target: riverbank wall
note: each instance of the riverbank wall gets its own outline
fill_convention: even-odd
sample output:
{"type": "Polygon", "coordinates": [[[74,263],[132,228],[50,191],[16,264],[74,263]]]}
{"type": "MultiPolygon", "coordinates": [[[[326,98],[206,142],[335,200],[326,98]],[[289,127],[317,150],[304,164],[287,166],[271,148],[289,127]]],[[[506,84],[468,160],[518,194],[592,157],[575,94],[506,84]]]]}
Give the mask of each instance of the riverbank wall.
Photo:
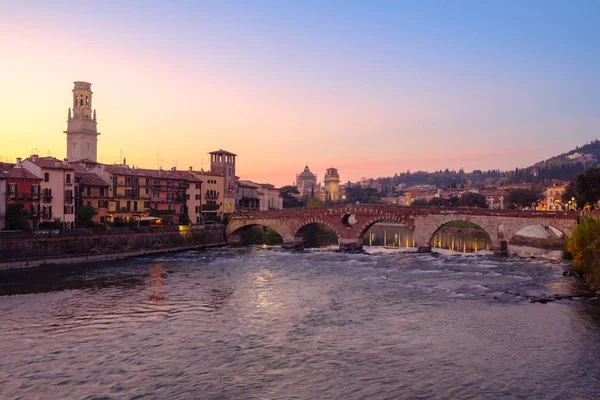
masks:
{"type": "Polygon", "coordinates": [[[167,252],[180,251],[226,244],[225,231],[223,225],[216,225],[208,228],[196,228],[181,230],[177,227],[155,231],[135,231],[127,228],[98,232],[87,230],[58,233],[50,232],[46,234],[0,236],[0,269],[23,268],[52,263],[58,264],[99,261],[167,252]]]}

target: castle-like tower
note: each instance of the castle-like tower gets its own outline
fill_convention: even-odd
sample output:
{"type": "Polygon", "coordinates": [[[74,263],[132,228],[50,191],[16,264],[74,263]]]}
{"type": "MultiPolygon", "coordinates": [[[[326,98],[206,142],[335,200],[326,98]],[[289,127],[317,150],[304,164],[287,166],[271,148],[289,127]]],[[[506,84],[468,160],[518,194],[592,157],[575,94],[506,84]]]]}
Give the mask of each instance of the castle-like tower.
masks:
{"type": "Polygon", "coordinates": [[[69,108],[67,130],[63,132],[67,134],[67,157],[68,161],[75,161],[85,159],[97,162],[97,138],[100,133],[97,132],[96,110],[92,110],[92,98],[91,83],[78,81],[74,82],[73,97],[73,113],[71,113],[71,108],[69,108]]]}
{"type": "Polygon", "coordinates": [[[328,201],[336,201],[340,200],[340,181],[339,174],[336,168],[328,168],[325,175],[324,179],[325,193],[325,199],[328,201]]]}
{"type": "Polygon", "coordinates": [[[219,174],[224,177],[224,212],[227,213],[234,212],[235,210],[237,191],[237,178],[235,173],[236,154],[221,149],[209,153],[211,157],[211,172],[219,174]]]}

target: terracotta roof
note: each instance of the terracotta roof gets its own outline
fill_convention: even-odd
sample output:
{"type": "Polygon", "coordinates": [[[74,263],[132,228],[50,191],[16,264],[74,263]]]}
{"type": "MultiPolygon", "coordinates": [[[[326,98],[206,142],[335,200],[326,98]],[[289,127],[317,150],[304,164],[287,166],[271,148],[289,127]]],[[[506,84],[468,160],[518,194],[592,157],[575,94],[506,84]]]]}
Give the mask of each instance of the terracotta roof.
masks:
{"type": "Polygon", "coordinates": [[[23,168],[18,168],[11,164],[2,163],[0,166],[0,179],[17,179],[32,180],[41,181],[43,178],[38,177],[32,173],[23,168]]]}
{"type": "Polygon", "coordinates": [[[221,173],[212,172],[208,171],[191,171],[193,174],[211,176],[222,177],[225,176],[221,173]]]}
{"type": "Polygon", "coordinates": [[[219,151],[213,151],[208,153],[211,154],[224,154],[236,156],[238,155],[221,149],[217,150],[219,151]]]}
{"type": "Polygon", "coordinates": [[[238,186],[242,186],[255,188],[259,188],[260,186],[260,185],[251,181],[245,180],[239,180],[238,185],[238,186]]]}
{"type": "Polygon", "coordinates": [[[80,172],[76,171],[75,174],[76,179],[79,178],[79,184],[87,186],[102,186],[106,187],[111,186],[107,182],[103,180],[100,176],[94,173],[90,172],[80,172]]]}
{"type": "Polygon", "coordinates": [[[202,182],[202,180],[191,173],[187,171],[158,170],[135,168],[119,165],[106,165],[105,170],[111,174],[129,176],[146,177],[156,179],[162,179],[185,180],[191,182],[202,182]]]}
{"type": "Polygon", "coordinates": [[[69,164],[56,158],[50,156],[46,157],[31,156],[25,160],[29,161],[38,166],[42,168],[49,169],[73,170],[73,167],[69,164]]]}

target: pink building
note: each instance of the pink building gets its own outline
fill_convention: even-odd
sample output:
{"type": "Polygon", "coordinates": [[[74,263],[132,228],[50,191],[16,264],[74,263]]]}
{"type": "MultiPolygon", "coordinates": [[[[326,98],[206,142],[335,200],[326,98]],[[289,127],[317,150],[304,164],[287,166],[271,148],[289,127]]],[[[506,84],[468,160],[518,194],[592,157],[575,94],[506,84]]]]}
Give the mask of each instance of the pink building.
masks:
{"type": "Polygon", "coordinates": [[[22,162],[22,167],[43,180],[40,183],[42,195],[41,208],[41,223],[46,222],[52,223],[56,220],[60,221],[63,229],[70,229],[74,227],[75,219],[74,189],[75,175],[74,168],[67,162],[62,161],[53,157],[40,157],[37,155],[33,155],[22,162]]]}
{"type": "Polygon", "coordinates": [[[6,225],[6,212],[11,204],[22,204],[24,209],[28,214],[29,227],[34,230],[38,228],[40,217],[40,183],[42,179],[36,176],[24,168],[19,159],[16,165],[0,163],[0,229],[13,229],[17,227],[6,225]]]}

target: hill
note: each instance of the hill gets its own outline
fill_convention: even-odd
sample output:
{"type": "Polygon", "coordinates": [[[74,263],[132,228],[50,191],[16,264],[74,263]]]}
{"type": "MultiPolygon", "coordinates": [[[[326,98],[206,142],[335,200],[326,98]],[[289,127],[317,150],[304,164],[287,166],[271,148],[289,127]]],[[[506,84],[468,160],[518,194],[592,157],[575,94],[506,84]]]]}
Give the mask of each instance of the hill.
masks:
{"type": "Polygon", "coordinates": [[[412,173],[409,171],[396,174],[390,177],[381,177],[371,181],[376,182],[389,192],[399,185],[433,185],[437,187],[453,187],[457,186],[488,187],[516,183],[545,184],[553,180],[570,181],[575,175],[584,171],[586,167],[597,166],[600,162],[600,140],[595,140],[582,146],[565,153],[555,156],[526,168],[517,168],[509,171],[491,170],[486,171],[476,170],[470,172],[449,170],[430,172],[417,171],[412,173]]]}

